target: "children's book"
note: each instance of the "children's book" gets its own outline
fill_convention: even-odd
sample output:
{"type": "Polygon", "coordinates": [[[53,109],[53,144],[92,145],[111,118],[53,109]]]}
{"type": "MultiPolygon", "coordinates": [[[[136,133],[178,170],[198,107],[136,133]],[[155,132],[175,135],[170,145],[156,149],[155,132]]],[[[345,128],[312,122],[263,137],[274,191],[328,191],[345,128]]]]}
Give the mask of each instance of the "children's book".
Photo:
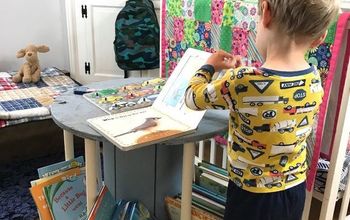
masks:
{"type": "MultiPolygon", "coordinates": [[[[167,197],[165,199],[166,208],[168,212],[170,220],[180,220],[181,212],[181,201],[179,198],[167,197]]],[[[197,207],[193,205],[192,204],[191,212],[192,216],[191,217],[192,220],[220,220],[223,219],[219,217],[197,207]]]]}
{"type": "Polygon", "coordinates": [[[66,171],[61,173],[56,174],[45,178],[39,179],[41,181],[34,182],[36,183],[31,185],[33,185],[30,189],[33,199],[38,209],[39,215],[40,213],[41,220],[51,220],[53,219],[50,212],[47,201],[44,194],[44,187],[58,182],[61,182],[74,176],[77,176],[81,174],[81,169],[78,167],[66,171]]]}
{"type": "Polygon", "coordinates": [[[213,192],[226,198],[227,191],[228,185],[228,181],[223,180],[212,175],[207,173],[202,173],[199,177],[198,185],[203,187],[213,192]]]}
{"type": "Polygon", "coordinates": [[[117,206],[113,214],[113,215],[112,219],[125,220],[136,220],[140,219],[145,220],[153,220],[154,218],[143,204],[137,201],[132,201],[120,200],[117,202],[117,206]]]}
{"type": "Polygon", "coordinates": [[[198,163],[198,166],[201,167],[206,168],[214,172],[222,175],[224,179],[227,179],[228,181],[228,171],[225,169],[218,167],[217,166],[207,162],[203,161],[202,161],[198,163]]]}
{"type": "Polygon", "coordinates": [[[192,195],[192,203],[193,205],[209,212],[215,215],[222,217],[224,217],[225,207],[225,206],[214,201],[208,198],[197,193],[193,192],[192,195]]]}
{"type": "Polygon", "coordinates": [[[52,184],[43,187],[43,192],[46,200],[53,219],[56,220],[66,219],[85,220],[87,216],[86,211],[87,206],[86,197],[85,172],[83,171],[78,175],[73,175],[52,184]]]}
{"type": "Polygon", "coordinates": [[[84,165],[84,158],[83,156],[79,156],[79,157],[66,161],[64,161],[53,164],[43,167],[39,168],[38,171],[39,178],[41,178],[51,176],[60,172],[62,172],[72,168],[79,167],[83,167],[84,165]]]}
{"type": "Polygon", "coordinates": [[[224,206],[226,203],[226,197],[224,197],[203,187],[195,184],[192,184],[192,190],[193,192],[203,196],[211,200],[224,206]]]}
{"type": "Polygon", "coordinates": [[[117,205],[111,193],[107,187],[108,186],[103,186],[99,193],[99,194],[93,207],[88,217],[88,220],[108,220],[112,219],[112,217],[117,205]]]}
{"type": "Polygon", "coordinates": [[[176,137],[182,136],[191,133],[195,131],[200,121],[204,115],[205,111],[193,111],[186,107],[184,100],[184,96],[190,80],[194,74],[206,61],[210,54],[209,53],[193,49],[188,49],[170,77],[167,81],[162,90],[151,107],[143,108],[91,119],[87,120],[88,124],[112,143],[125,151],[144,146],[164,141],[176,137]]]}

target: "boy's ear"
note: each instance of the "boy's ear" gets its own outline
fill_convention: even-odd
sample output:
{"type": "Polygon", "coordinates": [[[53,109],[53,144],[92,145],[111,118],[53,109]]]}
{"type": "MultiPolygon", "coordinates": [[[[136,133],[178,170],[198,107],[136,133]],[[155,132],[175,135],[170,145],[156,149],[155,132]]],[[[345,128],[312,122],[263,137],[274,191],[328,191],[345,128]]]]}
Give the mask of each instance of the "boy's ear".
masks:
{"type": "Polygon", "coordinates": [[[21,49],[16,53],[16,57],[18,58],[21,58],[25,56],[25,49],[21,49]]]}
{"type": "Polygon", "coordinates": [[[261,21],[263,25],[265,28],[269,27],[269,26],[271,22],[272,17],[271,16],[271,11],[269,3],[267,1],[263,0],[261,3],[261,21]]]}
{"type": "Polygon", "coordinates": [[[328,29],[324,34],[312,42],[311,47],[311,48],[315,48],[316,47],[322,43],[323,43],[328,33],[328,29]]]}

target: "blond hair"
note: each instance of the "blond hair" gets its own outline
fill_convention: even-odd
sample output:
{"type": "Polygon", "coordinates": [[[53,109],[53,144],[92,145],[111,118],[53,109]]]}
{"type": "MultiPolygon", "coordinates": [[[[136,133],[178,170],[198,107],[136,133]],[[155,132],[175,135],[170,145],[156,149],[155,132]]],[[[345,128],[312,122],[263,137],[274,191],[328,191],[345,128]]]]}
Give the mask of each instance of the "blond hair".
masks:
{"type": "Polygon", "coordinates": [[[326,31],[331,22],[334,20],[339,11],[338,0],[259,0],[259,11],[261,11],[261,2],[266,1],[268,2],[271,10],[272,21],[278,26],[279,30],[289,35],[300,36],[309,36],[313,38],[317,38],[323,35],[326,31]]]}

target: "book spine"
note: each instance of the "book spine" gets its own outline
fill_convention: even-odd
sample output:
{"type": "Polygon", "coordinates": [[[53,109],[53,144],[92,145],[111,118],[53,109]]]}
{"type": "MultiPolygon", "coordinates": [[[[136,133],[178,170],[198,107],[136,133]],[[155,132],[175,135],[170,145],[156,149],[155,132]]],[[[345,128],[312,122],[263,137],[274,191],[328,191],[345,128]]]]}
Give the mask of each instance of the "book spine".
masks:
{"type": "Polygon", "coordinates": [[[103,186],[103,187],[100,192],[98,196],[97,195],[97,199],[89,215],[88,220],[95,220],[97,213],[98,210],[97,210],[101,203],[104,196],[108,190],[106,186],[103,186]]]}
{"type": "Polygon", "coordinates": [[[223,169],[211,164],[203,162],[202,162],[198,164],[198,166],[202,166],[213,171],[214,172],[216,172],[224,176],[228,176],[228,174],[227,170],[223,169]]]}
{"type": "Polygon", "coordinates": [[[214,201],[220,204],[225,206],[226,202],[226,198],[212,192],[200,186],[193,184],[192,187],[193,192],[195,192],[214,201]]]}
{"type": "MultiPolygon", "coordinates": [[[[170,219],[173,220],[180,220],[181,212],[181,204],[180,200],[175,199],[170,197],[166,197],[165,200],[166,205],[170,219]]],[[[191,212],[192,216],[191,220],[221,220],[221,218],[198,208],[193,206],[192,207],[191,212]]]]}
{"type": "Polygon", "coordinates": [[[219,195],[226,198],[227,191],[227,187],[222,185],[221,184],[214,181],[202,175],[199,177],[199,181],[198,185],[214,193],[215,194],[219,195]]]}

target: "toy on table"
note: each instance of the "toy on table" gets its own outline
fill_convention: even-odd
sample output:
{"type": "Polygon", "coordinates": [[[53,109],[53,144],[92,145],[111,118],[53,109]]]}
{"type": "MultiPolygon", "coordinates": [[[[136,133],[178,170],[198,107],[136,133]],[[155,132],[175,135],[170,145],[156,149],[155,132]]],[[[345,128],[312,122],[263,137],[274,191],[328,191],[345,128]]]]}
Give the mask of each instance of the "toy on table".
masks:
{"type": "Polygon", "coordinates": [[[149,80],[136,84],[137,83],[130,84],[117,88],[111,88],[99,90],[91,93],[87,93],[83,95],[86,99],[104,111],[110,114],[113,114],[134,109],[146,107],[152,105],[152,104],[160,92],[165,83],[165,80],[160,78],[157,78],[149,80]]]}
{"type": "Polygon", "coordinates": [[[95,89],[91,89],[87,87],[83,86],[78,86],[80,87],[77,87],[73,89],[73,93],[78,95],[82,95],[86,93],[90,93],[96,91],[95,89]]]}
{"type": "Polygon", "coordinates": [[[26,61],[20,68],[18,72],[12,78],[13,82],[18,83],[20,82],[27,83],[33,82],[34,83],[38,82],[40,79],[41,69],[39,63],[38,52],[43,53],[45,53],[49,51],[49,47],[45,45],[36,46],[34,45],[28,45],[26,48],[22,49],[17,52],[16,57],[19,58],[25,57],[26,61]]]}

